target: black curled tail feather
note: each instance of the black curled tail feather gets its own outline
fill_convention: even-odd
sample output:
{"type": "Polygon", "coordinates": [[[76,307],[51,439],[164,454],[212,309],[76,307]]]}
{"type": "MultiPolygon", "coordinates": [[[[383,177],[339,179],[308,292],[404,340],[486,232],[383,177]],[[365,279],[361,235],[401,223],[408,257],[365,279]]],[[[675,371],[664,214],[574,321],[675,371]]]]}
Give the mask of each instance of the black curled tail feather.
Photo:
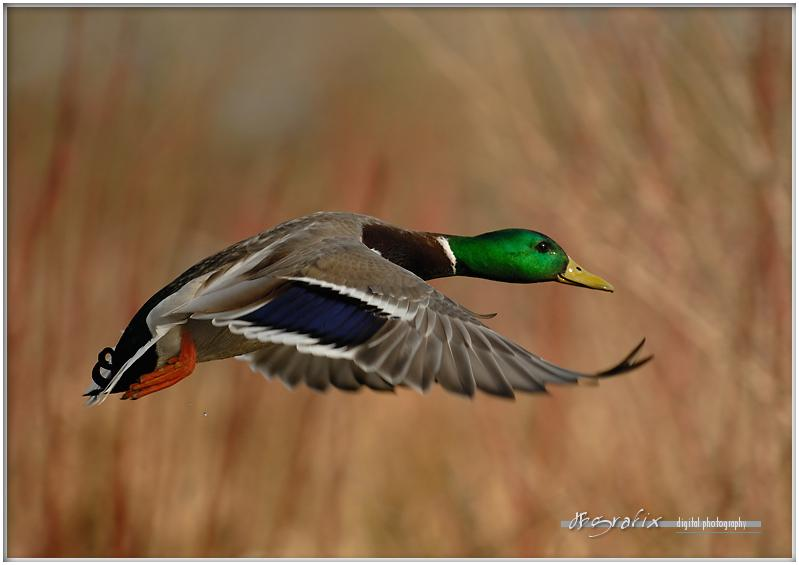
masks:
{"type": "Polygon", "coordinates": [[[114,349],[110,347],[105,347],[98,355],[98,361],[94,366],[92,372],[92,379],[95,385],[100,388],[85,393],[85,396],[95,396],[105,389],[109,384],[114,364],[114,349]],[[108,371],[107,376],[102,376],[101,369],[108,371]]]}

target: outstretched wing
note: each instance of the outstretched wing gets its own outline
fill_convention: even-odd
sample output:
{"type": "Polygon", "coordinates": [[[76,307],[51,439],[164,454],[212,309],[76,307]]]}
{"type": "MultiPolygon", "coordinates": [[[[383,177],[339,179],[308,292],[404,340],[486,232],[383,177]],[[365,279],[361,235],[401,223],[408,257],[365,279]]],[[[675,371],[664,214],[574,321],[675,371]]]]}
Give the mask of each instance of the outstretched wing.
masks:
{"type": "Polygon", "coordinates": [[[533,354],[485,326],[476,315],[445,296],[412,273],[383,258],[359,242],[344,238],[330,238],[300,254],[295,253],[268,264],[263,263],[209,280],[208,288],[177,310],[225,329],[249,342],[263,342],[263,347],[243,357],[252,367],[270,377],[278,377],[290,387],[302,382],[321,391],[331,385],[343,389],[356,389],[361,386],[385,390],[401,385],[425,392],[435,381],[449,391],[470,396],[477,390],[512,398],[515,391],[540,392],[550,383],[573,383],[582,378],[606,377],[630,371],[649,360],[635,358],[642,344],[618,365],[598,374],[583,374],[558,367],[533,354]]]}

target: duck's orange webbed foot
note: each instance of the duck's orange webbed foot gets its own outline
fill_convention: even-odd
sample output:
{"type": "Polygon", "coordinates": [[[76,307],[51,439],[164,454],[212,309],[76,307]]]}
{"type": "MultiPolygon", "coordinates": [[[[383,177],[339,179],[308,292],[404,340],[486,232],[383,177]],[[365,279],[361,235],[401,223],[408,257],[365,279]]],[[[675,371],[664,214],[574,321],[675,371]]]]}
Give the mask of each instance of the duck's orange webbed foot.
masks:
{"type": "Polygon", "coordinates": [[[138,382],[131,385],[128,391],[123,394],[122,399],[137,399],[169,387],[189,376],[193,371],[196,365],[196,350],[195,345],[189,333],[184,331],[181,337],[181,348],[177,357],[170,358],[164,366],[150,373],[141,376],[138,382]]]}

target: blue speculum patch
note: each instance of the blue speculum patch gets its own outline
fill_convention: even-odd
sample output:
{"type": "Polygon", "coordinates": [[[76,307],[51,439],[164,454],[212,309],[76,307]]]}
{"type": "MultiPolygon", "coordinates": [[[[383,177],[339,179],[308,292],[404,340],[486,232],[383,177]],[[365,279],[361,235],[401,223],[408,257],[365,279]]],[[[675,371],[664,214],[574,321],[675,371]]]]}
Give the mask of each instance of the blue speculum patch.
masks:
{"type": "Polygon", "coordinates": [[[267,304],[241,318],[256,325],[307,335],[319,339],[322,344],[332,344],[338,347],[357,345],[366,341],[382,327],[387,318],[381,316],[377,309],[359,300],[342,295],[333,290],[302,283],[292,283],[267,304]]]}

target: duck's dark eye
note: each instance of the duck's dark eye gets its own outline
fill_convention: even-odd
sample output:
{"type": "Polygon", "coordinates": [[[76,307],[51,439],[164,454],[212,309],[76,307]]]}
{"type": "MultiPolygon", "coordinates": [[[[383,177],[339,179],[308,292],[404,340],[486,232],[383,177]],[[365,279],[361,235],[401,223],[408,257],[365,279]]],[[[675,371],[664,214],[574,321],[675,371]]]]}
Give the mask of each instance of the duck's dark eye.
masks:
{"type": "Polygon", "coordinates": [[[535,247],[537,251],[541,253],[545,253],[549,252],[551,248],[548,242],[544,241],[540,241],[535,247]]]}

